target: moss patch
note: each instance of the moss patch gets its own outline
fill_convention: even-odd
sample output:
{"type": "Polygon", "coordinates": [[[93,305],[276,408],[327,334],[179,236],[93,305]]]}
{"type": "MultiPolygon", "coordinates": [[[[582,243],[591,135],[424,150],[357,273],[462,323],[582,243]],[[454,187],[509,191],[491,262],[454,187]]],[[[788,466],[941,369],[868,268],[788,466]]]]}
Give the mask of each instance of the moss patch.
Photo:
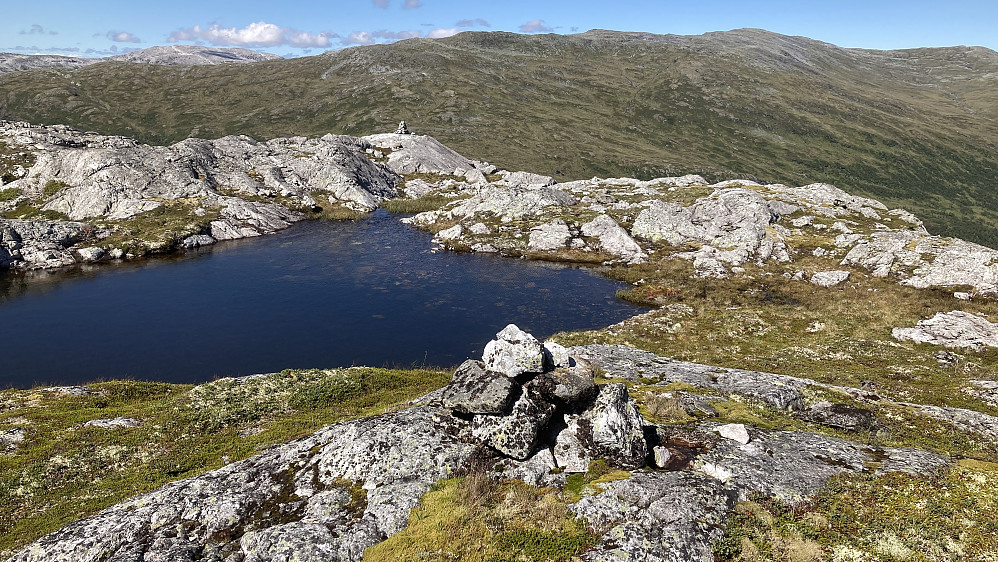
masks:
{"type": "Polygon", "coordinates": [[[595,544],[597,538],[568,511],[565,503],[553,489],[538,488],[516,481],[495,482],[480,469],[465,477],[443,480],[421,499],[420,504],[412,511],[407,528],[365,552],[364,561],[456,560],[478,562],[559,561],[576,560],[579,553],[595,544]]]}
{"type": "Polygon", "coordinates": [[[998,476],[993,465],[986,467],[961,464],[947,474],[933,478],[916,477],[902,473],[891,473],[883,476],[845,475],[834,477],[826,488],[805,505],[791,507],[772,499],[760,498],[739,504],[728,523],[723,539],[713,546],[718,560],[992,560],[998,549],[998,476]]]}

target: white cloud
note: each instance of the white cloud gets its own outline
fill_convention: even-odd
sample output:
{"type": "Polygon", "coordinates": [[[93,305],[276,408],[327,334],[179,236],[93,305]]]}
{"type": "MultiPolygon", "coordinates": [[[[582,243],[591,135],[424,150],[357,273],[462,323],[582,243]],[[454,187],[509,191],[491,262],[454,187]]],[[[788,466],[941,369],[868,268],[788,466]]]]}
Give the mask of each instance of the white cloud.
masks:
{"type": "Polygon", "coordinates": [[[408,30],[397,32],[393,32],[385,30],[372,31],[374,32],[362,31],[356,31],[341,39],[341,45],[369,45],[381,42],[391,42],[401,40],[414,38],[423,36],[420,32],[415,30],[408,30]]]}
{"type": "Polygon", "coordinates": [[[403,7],[405,9],[413,9],[422,7],[424,5],[418,0],[404,0],[403,7]]]}
{"type": "Polygon", "coordinates": [[[471,19],[463,19],[457,22],[455,25],[460,28],[481,27],[492,28],[489,22],[481,18],[477,18],[473,20],[471,19]]]}
{"type": "Polygon", "coordinates": [[[451,28],[437,28],[424,33],[417,30],[408,30],[396,32],[386,30],[368,31],[356,31],[351,33],[345,37],[341,38],[340,43],[345,46],[352,45],[369,45],[422,37],[427,38],[436,39],[450,37],[462,31],[457,27],[451,28]]]}
{"type": "Polygon", "coordinates": [[[546,25],[545,21],[541,19],[537,19],[523,24],[519,26],[519,30],[524,33],[549,33],[554,32],[554,29],[546,25]]]}
{"type": "Polygon", "coordinates": [[[432,30],[426,34],[426,38],[444,38],[449,37],[455,35],[460,32],[460,29],[456,28],[440,28],[432,30]]]}
{"type": "Polygon", "coordinates": [[[383,9],[387,9],[388,8],[390,4],[390,0],[372,0],[374,5],[378,7],[383,9]]]}
{"type": "Polygon", "coordinates": [[[190,28],[179,29],[170,34],[167,41],[171,43],[183,41],[204,41],[217,46],[260,47],[270,47],[284,45],[301,48],[329,47],[331,43],[330,39],[335,36],[329,32],[309,33],[264,22],[254,22],[243,28],[224,28],[214,23],[206,28],[196,25],[190,28]]]}
{"type": "Polygon", "coordinates": [[[110,40],[116,42],[121,42],[142,43],[141,39],[129,32],[121,31],[112,31],[107,32],[106,37],[110,40]]]}

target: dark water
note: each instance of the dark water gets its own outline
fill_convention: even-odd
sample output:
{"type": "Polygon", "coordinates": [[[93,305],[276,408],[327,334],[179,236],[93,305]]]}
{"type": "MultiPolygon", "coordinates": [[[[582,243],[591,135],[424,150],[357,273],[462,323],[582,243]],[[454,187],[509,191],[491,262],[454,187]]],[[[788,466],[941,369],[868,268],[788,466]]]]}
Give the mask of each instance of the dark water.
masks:
{"type": "Polygon", "coordinates": [[[281,369],[359,365],[384,366],[455,365],[469,357],[480,358],[483,347],[505,324],[514,323],[542,339],[557,331],[602,327],[641,311],[613,297],[620,285],[581,269],[491,256],[430,252],[429,236],[399,223],[397,218],[380,212],[365,221],[334,223],[319,221],[301,223],[277,235],[220,244],[212,248],[172,258],[34,274],[0,274],[0,387],[36,384],[75,384],[103,378],[131,378],[177,382],[201,382],[217,377],[277,371],[281,369]]]}

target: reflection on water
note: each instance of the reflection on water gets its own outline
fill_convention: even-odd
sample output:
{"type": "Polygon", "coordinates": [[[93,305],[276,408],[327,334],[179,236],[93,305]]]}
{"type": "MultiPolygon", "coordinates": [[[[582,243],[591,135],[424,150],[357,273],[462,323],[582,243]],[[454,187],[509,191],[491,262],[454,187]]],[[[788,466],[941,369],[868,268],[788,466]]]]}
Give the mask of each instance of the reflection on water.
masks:
{"type": "Polygon", "coordinates": [[[429,236],[398,223],[397,219],[380,211],[365,221],[336,223],[316,221],[299,224],[274,236],[230,242],[169,258],[26,274],[0,273],[0,337],[4,356],[0,366],[0,386],[26,386],[34,383],[69,384],[104,378],[133,377],[184,383],[291,368],[362,365],[454,365],[469,357],[476,357],[499,329],[512,322],[542,338],[556,331],[599,327],[618,321],[641,310],[613,297],[619,285],[586,271],[557,264],[430,251],[429,236]]]}

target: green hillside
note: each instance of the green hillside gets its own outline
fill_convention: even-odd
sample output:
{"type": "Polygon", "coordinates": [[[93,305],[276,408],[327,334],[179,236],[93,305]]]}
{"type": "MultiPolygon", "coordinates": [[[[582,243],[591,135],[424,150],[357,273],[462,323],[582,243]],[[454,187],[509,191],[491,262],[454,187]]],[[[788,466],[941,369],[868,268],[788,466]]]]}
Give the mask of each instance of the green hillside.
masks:
{"type": "Polygon", "coordinates": [[[961,47],[889,51],[844,49],[816,41],[755,30],[738,30],[695,37],[595,31],[570,36],[467,32],[441,41],[420,39],[344,50],[301,59],[187,68],[106,62],[75,70],[44,69],[0,75],[0,118],[47,124],[62,123],[103,133],[132,136],[150,143],[170,143],[193,135],[208,138],[241,133],[258,138],[332,133],[363,134],[391,130],[403,118],[416,133],[430,134],[464,154],[508,168],[551,174],[563,180],[599,176],[653,177],[697,172],[713,180],[740,177],[791,184],[826,182],[909,209],[925,219],[930,231],[998,246],[998,53],[983,48],[961,47]]]}

